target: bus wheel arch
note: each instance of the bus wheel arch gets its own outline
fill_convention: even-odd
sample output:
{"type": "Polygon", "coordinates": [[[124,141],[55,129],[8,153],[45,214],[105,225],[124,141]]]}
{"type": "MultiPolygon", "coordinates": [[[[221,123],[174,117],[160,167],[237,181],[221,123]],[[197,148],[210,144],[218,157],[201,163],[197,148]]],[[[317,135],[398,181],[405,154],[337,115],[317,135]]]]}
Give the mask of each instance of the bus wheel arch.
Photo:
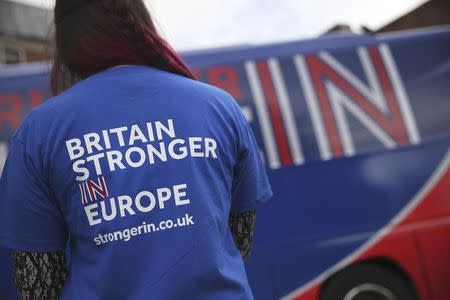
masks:
{"type": "Polygon", "coordinates": [[[355,300],[364,299],[370,295],[370,299],[391,300],[419,300],[420,298],[414,283],[405,271],[397,264],[392,259],[381,257],[360,262],[350,265],[328,277],[321,287],[319,295],[319,300],[355,300]]]}

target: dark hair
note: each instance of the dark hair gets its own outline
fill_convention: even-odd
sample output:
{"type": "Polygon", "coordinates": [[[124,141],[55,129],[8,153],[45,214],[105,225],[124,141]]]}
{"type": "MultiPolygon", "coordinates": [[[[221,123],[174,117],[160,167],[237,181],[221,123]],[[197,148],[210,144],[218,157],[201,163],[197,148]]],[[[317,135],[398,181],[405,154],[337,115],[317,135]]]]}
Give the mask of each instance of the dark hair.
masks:
{"type": "Polygon", "coordinates": [[[71,86],[77,81],[96,73],[118,65],[146,65],[194,79],[194,76],[187,66],[169,45],[158,33],[150,14],[142,0],[56,0],[54,13],[55,21],[55,56],[51,76],[52,94],[57,94],[71,86]]]}

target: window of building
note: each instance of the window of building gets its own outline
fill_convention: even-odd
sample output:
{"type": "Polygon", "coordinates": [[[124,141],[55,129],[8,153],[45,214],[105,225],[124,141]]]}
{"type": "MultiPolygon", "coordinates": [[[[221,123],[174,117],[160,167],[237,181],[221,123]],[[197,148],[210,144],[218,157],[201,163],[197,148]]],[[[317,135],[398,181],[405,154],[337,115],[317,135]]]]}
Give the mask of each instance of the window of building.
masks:
{"type": "Polygon", "coordinates": [[[11,46],[2,46],[4,47],[0,47],[0,64],[15,64],[20,63],[24,61],[24,50],[20,48],[11,46]]]}

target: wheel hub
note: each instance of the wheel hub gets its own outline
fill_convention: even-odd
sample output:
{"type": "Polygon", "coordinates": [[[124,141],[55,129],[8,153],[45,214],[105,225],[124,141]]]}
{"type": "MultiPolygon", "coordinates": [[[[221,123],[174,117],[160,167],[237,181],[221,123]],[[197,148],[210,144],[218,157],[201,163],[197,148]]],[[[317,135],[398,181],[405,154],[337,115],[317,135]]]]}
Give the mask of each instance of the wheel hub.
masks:
{"type": "Polygon", "coordinates": [[[372,283],[366,283],[357,286],[350,290],[345,296],[343,300],[397,300],[397,297],[388,289],[380,285],[372,283]]]}

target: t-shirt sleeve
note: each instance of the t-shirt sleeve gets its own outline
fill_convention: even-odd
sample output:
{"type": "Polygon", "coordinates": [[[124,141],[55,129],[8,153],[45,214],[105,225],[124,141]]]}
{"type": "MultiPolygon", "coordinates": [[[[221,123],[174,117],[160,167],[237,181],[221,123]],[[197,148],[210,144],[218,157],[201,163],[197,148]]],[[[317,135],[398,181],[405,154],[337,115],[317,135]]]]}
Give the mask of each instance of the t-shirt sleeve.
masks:
{"type": "Polygon", "coordinates": [[[238,132],[238,143],[237,141],[238,153],[237,161],[233,171],[232,198],[232,203],[231,212],[243,212],[255,209],[260,205],[266,202],[272,197],[272,190],[267,177],[265,167],[262,160],[262,156],[252,131],[250,127],[237,104],[236,103],[237,111],[235,112],[238,132]]]}
{"type": "Polygon", "coordinates": [[[41,252],[63,250],[67,239],[66,227],[61,212],[58,207],[45,178],[41,163],[27,153],[27,148],[24,142],[15,138],[11,145],[0,182],[0,245],[14,250],[41,252]]]}

